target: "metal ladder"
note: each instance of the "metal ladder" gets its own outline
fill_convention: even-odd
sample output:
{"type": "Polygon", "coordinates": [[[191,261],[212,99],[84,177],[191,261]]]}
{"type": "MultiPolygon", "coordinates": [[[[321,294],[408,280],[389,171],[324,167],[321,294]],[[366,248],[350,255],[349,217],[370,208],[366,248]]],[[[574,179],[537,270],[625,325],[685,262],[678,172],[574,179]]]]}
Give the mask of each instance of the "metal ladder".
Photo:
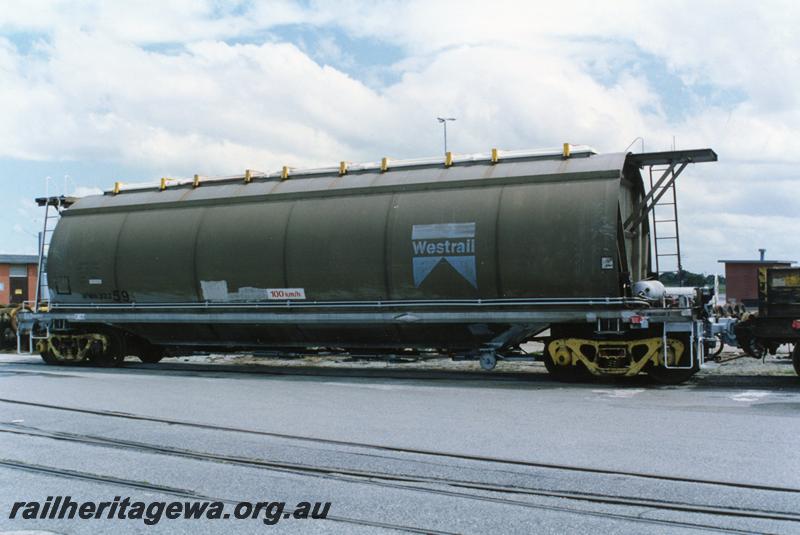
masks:
{"type": "Polygon", "coordinates": [[[55,224],[60,217],[60,209],[63,204],[61,197],[49,197],[44,203],[45,213],[43,221],[43,228],[39,238],[38,262],[37,271],[37,283],[34,301],[32,307],[35,312],[39,312],[42,304],[47,302],[49,297],[44,295],[44,291],[47,287],[46,264],[46,256],[49,249],[49,245],[56,225],[55,224]],[[50,222],[54,222],[51,226],[50,222]]]}
{"type": "MultiPolygon", "coordinates": [[[[39,237],[38,251],[37,282],[34,300],[23,303],[23,309],[28,309],[35,314],[43,311],[43,305],[49,301],[49,295],[46,296],[44,290],[48,287],[47,280],[46,258],[51,238],[56,226],[54,222],[60,219],[62,209],[67,208],[73,204],[75,199],[71,197],[60,196],[56,197],[45,197],[35,199],[38,205],[45,208],[42,231],[39,237]]],[[[49,326],[45,326],[45,331],[43,335],[36,335],[32,324],[24,328],[21,324],[17,330],[17,354],[24,354],[23,350],[22,339],[27,337],[28,343],[27,354],[32,354],[34,350],[36,341],[49,338],[49,326]]]]}
{"type": "MultiPolygon", "coordinates": [[[[675,180],[669,180],[666,186],[659,186],[654,174],[658,177],[668,170],[668,166],[649,166],[649,173],[650,187],[658,200],[653,206],[652,215],[653,224],[652,228],[654,248],[655,270],[658,275],[667,272],[676,271],[682,286],[682,269],[679,230],[677,200],[675,180]],[[660,242],[674,243],[674,247],[664,247],[665,243],[659,247],[660,242]]],[[[674,179],[675,171],[674,166],[670,171],[674,179]]]]}

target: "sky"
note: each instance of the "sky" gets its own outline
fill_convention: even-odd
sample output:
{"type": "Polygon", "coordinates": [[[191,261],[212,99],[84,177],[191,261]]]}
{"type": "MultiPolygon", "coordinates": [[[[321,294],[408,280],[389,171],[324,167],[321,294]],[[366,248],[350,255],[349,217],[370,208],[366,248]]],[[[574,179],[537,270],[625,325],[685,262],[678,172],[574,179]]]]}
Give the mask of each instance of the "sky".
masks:
{"type": "Polygon", "coordinates": [[[691,165],[678,180],[683,265],[688,270],[721,274],[720,258],[756,258],[762,246],[770,258],[800,261],[800,3],[772,1],[612,1],[608,2],[334,1],[144,0],[137,2],[11,0],[0,10],[0,253],[34,253],[42,215],[32,199],[45,194],[90,194],[110,189],[115,181],[140,182],[161,178],[242,173],[245,168],[274,172],[284,165],[303,167],[442,154],[442,130],[436,116],[456,117],[448,126],[448,146],[457,153],[560,146],[564,142],[590,145],[600,152],[647,151],[712,147],[720,162],[691,165]]]}

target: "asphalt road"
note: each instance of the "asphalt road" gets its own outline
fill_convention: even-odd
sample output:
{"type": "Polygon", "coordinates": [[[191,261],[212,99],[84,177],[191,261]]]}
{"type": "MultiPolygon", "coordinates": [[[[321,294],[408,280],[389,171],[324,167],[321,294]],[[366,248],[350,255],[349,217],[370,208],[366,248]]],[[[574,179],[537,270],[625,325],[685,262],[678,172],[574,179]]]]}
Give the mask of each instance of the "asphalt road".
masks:
{"type": "Polygon", "coordinates": [[[681,533],[697,531],[800,533],[800,381],[791,376],[702,379],[681,387],[657,387],[641,382],[565,386],[551,381],[541,372],[527,379],[462,374],[454,378],[314,375],[312,369],[293,374],[245,373],[239,368],[200,369],[189,364],[115,369],[43,366],[37,358],[0,355],[0,532],[30,530],[63,533],[197,533],[273,531],[371,533],[385,531],[464,533],[681,533]],[[62,494],[80,501],[192,501],[221,501],[231,518],[214,520],[163,519],[149,527],[140,519],[35,519],[9,518],[14,502],[39,500],[62,494]],[[286,502],[286,512],[301,502],[332,502],[327,520],[286,518],[267,526],[263,509],[255,519],[235,519],[231,513],[239,501],[286,502]]]}

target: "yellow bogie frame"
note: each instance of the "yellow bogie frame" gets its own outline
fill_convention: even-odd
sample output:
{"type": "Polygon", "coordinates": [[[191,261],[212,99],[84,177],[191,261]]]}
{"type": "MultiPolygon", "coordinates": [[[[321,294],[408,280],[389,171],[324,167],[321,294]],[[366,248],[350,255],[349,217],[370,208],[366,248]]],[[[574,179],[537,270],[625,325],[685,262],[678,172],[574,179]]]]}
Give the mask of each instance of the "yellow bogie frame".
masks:
{"type": "MultiPolygon", "coordinates": [[[[576,366],[580,363],[584,365],[586,369],[594,375],[636,376],[650,363],[656,366],[662,366],[664,359],[663,339],[659,337],[634,340],[604,341],[574,338],[557,339],[550,341],[547,348],[554,364],[560,367],[567,367],[576,366]],[[631,363],[625,367],[610,367],[600,366],[596,361],[608,354],[615,354],[622,355],[631,363]],[[642,347],[642,356],[634,357],[634,348],[642,347]],[[593,355],[586,354],[586,347],[592,348],[593,355]]],[[[667,338],[667,359],[670,366],[677,366],[683,355],[685,348],[684,342],[673,338],[667,338]]]]}
{"type": "Polygon", "coordinates": [[[86,359],[90,352],[95,341],[99,341],[102,345],[102,352],[104,353],[108,350],[109,342],[106,336],[99,334],[77,334],[75,335],[52,335],[48,338],[37,342],[36,348],[39,353],[48,353],[59,361],[68,362],[80,362],[86,359]],[[68,344],[75,351],[63,352],[59,348],[68,344]]]}

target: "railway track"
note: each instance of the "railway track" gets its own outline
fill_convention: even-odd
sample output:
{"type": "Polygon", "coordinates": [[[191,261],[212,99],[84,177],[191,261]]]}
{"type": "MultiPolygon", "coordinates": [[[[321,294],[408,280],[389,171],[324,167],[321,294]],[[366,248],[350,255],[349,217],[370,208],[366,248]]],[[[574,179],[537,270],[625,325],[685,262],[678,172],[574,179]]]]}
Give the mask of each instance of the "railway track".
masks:
{"type": "MultiPolygon", "coordinates": [[[[563,384],[556,382],[538,366],[531,366],[529,371],[499,371],[488,372],[480,370],[400,368],[401,364],[391,368],[375,368],[348,366],[301,366],[289,364],[213,364],[174,362],[164,362],[156,364],[145,364],[137,362],[126,362],[122,368],[99,368],[86,365],[60,366],[49,366],[37,361],[14,361],[3,363],[3,367],[8,366],[37,369],[49,374],[79,370],[83,372],[96,370],[101,373],[123,373],[127,371],[178,376],[229,376],[242,375],[272,377],[321,377],[363,379],[389,379],[429,381],[433,383],[464,382],[493,386],[521,384],[559,387],[563,384]]],[[[703,374],[694,375],[683,387],[692,389],[756,387],[761,388],[793,388],[799,383],[795,375],[755,375],[703,374]]],[[[641,386],[656,389],[663,386],[653,382],[646,374],[630,378],[590,378],[584,383],[589,386],[606,385],[641,386]]],[[[5,371],[0,367],[0,374],[25,372],[5,371]]],[[[572,388],[581,386],[572,384],[572,388]]]]}
{"type": "MultiPolygon", "coordinates": [[[[488,484],[460,479],[432,477],[409,476],[380,472],[275,461],[209,453],[186,449],[90,435],[49,431],[35,427],[14,424],[0,429],[0,433],[8,433],[66,441],[98,446],[113,447],[143,451],[149,453],[165,454],[197,460],[217,462],[316,476],[339,480],[364,480],[371,484],[380,481],[433,484],[473,490],[565,499],[615,505],[637,506],[693,513],[699,513],[760,519],[800,522],[800,514],[788,512],[778,512],[739,508],[699,505],[663,500],[643,499],[635,497],[592,493],[581,493],[515,486],[488,484]]],[[[440,491],[402,485],[403,489],[411,488],[439,493],[440,491]]],[[[463,493],[449,493],[445,494],[464,497],[463,493]]]]}
{"type": "MultiPolygon", "coordinates": [[[[40,473],[52,476],[118,486],[140,490],[144,490],[183,498],[213,502],[220,502],[231,505],[240,503],[236,500],[205,495],[189,490],[154,484],[147,482],[60,468],[0,458],[0,467],[36,473],[40,473]]],[[[328,515],[325,520],[368,527],[377,528],[413,533],[440,535],[457,535],[456,533],[419,527],[332,515],[328,515]]],[[[292,509],[286,509],[287,512],[292,513],[292,509]]]]}
{"type": "Polygon", "coordinates": [[[173,373],[177,375],[200,373],[237,374],[275,376],[301,376],[391,379],[414,379],[438,381],[457,381],[537,382],[553,383],[552,379],[544,372],[544,368],[534,368],[529,372],[496,371],[491,373],[480,370],[444,369],[428,369],[376,368],[345,366],[336,367],[322,366],[273,365],[257,364],[227,364],[177,363],[163,362],[156,364],[147,364],[135,362],[127,362],[120,368],[98,368],[83,364],[66,366],[47,366],[39,362],[21,362],[13,362],[13,366],[22,366],[46,369],[47,374],[58,370],[95,369],[105,372],[112,372],[116,370],[133,370],[166,374],[173,373]]]}
{"type": "MultiPolygon", "coordinates": [[[[236,376],[291,377],[323,377],[357,379],[414,380],[436,383],[457,382],[496,387],[503,385],[523,384],[559,387],[564,386],[545,373],[544,366],[532,365],[524,371],[504,371],[500,368],[489,373],[483,370],[451,368],[415,368],[409,363],[406,369],[400,363],[391,368],[362,367],[346,365],[324,366],[285,364],[258,364],[166,362],[151,364],[129,361],[119,368],[103,368],[81,363],[76,365],[46,365],[37,358],[0,362],[0,376],[31,373],[54,375],[79,371],[83,373],[124,373],[128,371],[147,374],[185,377],[236,376]],[[19,369],[33,369],[37,372],[27,372],[19,369]]],[[[711,388],[793,388],[799,384],[796,374],[752,375],[717,374],[713,372],[696,374],[685,384],[676,388],[702,389],[711,388]]],[[[646,374],[634,377],[600,378],[591,377],[581,383],[586,386],[611,385],[645,387],[655,389],[664,388],[659,384],[653,382],[646,374]]],[[[582,384],[570,384],[569,388],[580,388],[582,384]]],[[[0,352],[0,357],[17,354],[0,352]]],[[[790,368],[791,361],[779,362],[790,368]]],[[[729,360],[737,360],[742,357],[737,357],[729,360]]]]}
{"type": "Polygon", "coordinates": [[[419,455],[440,458],[484,462],[514,466],[549,469],[573,472],[619,476],[674,482],[712,485],[720,487],[777,492],[800,493],[800,487],[773,486],[731,481],[713,480],[631,471],[623,471],[581,466],[527,461],[522,460],[451,452],[383,445],[273,432],[165,418],[122,412],[64,406],[4,398],[0,398],[0,403],[14,404],[54,410],[165,424],[207,430],[238,433],[313,443],[317,443],[387,452],[419,455]]]}
{"type": "MultiPolygon", "coordinates": [[[[687,528],[747,533],[752,531],[734,529],[701,522],[678,521],[642,517],[640,512],[630,514],[623,512],[613,513],[560,505],[533,503],[524,499],[556,499],[563,502],[609,505],[626,509],[630,508],[765,521],[800,523],[800,514],[788,511],[774,511],[750,508],[695,504],[677,501],[629,496],[496,484],[464,479],[433,477],[351,469],[339,466],[325,466],[218,454],[154,444],[83,434],[54,431],[17,424],[4,424],[0,432],[77,443],[88,446],[125,449],[152,454],[175,456],[199,461],[232,464],[246,467],[383,487],[410,492],[425,492],[461,499],[486,501],[519,507],[552,511],[687,528]]],[[[146,421],[228,432],[247,433],[358,448],[376,449],[384,452],[409,453],[463,460],[581,472],[743,489],[800,494],[800,489],[743,483],[674,477],[643,473],[610,471],[591,468],[526,462],[442,452],[435,452],[262,432],[90,409],[57,406],[16,400],[0,399],[1,403],[11,403],[49,409],[72,411],[87,414],[146,421]]],[[[425,528],[419,532],[434,532],[425,528]]]]}
{"type": "MultiPolygon", "coordinates": [[[[712,524],[642,517],[640,512],[630,514],[595,511],[570,507],[532,503],[515,499],[414,485],[409,483],[430,483],[498,493],[525,494],[542,497],[572,499],[615,505],[680,512],[700,513],[705,515],[745,517],[750,519],[800,522],[800,516],[789,513],[773,513],[742,509],[711,507],[692,507],[685,504],[622,497],[616,498],[611,497],[548,492],[531,489],[474,484],[457,480],[405,477],[381,473],[322,468],[306,465],[295,465],[290,468],[281,463],[230,457],[144,444],[75,435],[41,432],[34,433],[16,432],[18,434],[78,442],[89,445],[133,449],[154,453],[172,455],[198,460],[236,464],[303,475],[313,475],[339,481],[391,488],[397,490],[430,493],[455,498],[484,501],[519,507],[657,525],[716,531],[726,533],[753,533],[749,530],[717,526],[712,524]]],[[[191,491],[143,482],[4,459],[0,459],[0,466],[44,473],[56,476],[117,485],[194,499],[235,504],[236,500],[207,496],[191,491]]],[[[327,520],[419,533],[452,533],[428,528],[375,522],[370,520],[328,516],[327,520]]]]}

